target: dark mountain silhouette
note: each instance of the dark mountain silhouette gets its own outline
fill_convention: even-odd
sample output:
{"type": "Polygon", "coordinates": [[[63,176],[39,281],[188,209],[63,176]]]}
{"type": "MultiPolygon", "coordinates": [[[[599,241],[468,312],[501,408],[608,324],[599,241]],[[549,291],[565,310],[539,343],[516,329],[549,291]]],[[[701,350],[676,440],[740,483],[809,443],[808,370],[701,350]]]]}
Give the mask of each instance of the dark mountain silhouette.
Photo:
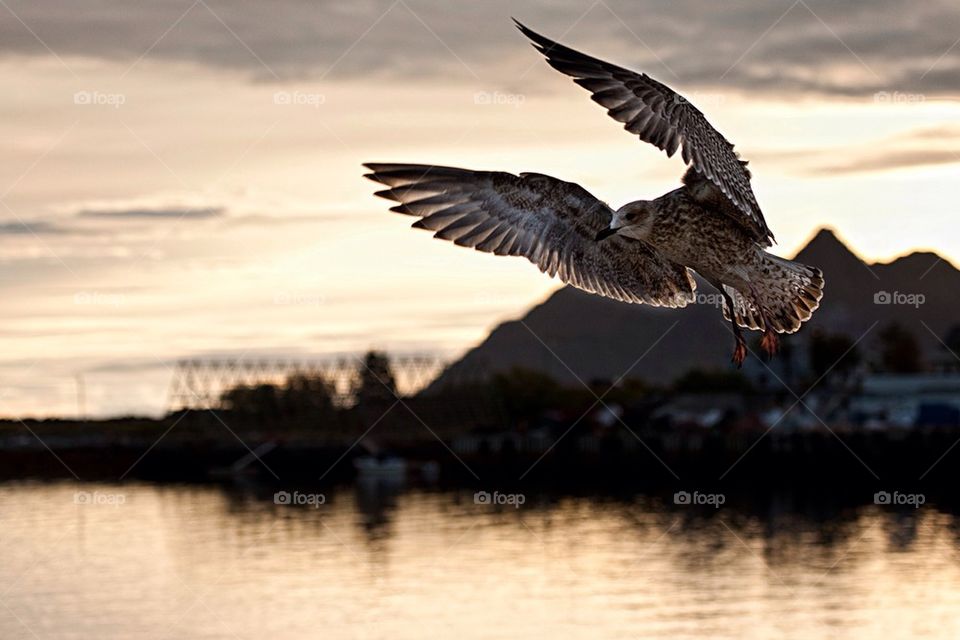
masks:
{"type": "MultiPolygon", "coordinates": [[[[455,380],[522,367],[545,372],[564,382],[601,380],[614,381],[622,376],[666,383],[692,369],[711,370],[733,370],[729,362],[733,344],[731,333],[721,314],[719,297],[709,284],[699,282],[698,303],[678,311],[621,303],[566,287],[529,311],[522,319],[501,323],[487,338],[450,367],[434,385],[440,386],[455,380]]],[[[960,271],[934,253],[914,253],[886,263],[867,264],[853,252],[829,229],[820,229],[794,259],[820,267],[826,278],[825,294],[819,310],[797,335],[787,338],[793,347],[795,365],[803,366],[804,343],[817,328],[862,340],[858,348],[868,359],[876,350],[879,331],[888,324],[898,323],[913,333],[922,347],[927,363],[954,360],[936,338],[944,339],[950,328],[960,322],[960,271]]],[[[761,371],[764,367],[751,357],[744,370],[761,371]]],[[[784,366],[781,357],[772,366],[784,366]]]]}

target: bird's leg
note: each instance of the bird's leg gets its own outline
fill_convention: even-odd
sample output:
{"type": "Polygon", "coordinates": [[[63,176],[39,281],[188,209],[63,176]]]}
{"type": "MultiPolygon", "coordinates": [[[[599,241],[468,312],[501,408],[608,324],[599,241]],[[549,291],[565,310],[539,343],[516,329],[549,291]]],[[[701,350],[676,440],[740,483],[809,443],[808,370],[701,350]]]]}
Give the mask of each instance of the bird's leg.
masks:
{"type": "Polygon", "coordinates": [[[732,329],[735,337],[735,348],[732,358],[732,362],[736,365],[738,369],[741,368],[747,354],[747,347],[740,328],[736,321],[736,317],[733,300],[720,283],[715,283],[714,286],[719,290],[722,295],[728,311],[732,329]]]}
{"type": "MultiPolygon", "coordinates": [[[[768,359],[773,357],[777,352],[779,348],[779,340],[775,331],[767,320],[765,312],[762,306],[758,303],[755,303],[760,314],[764,332],[760,342],[760,346],[767,355],[768,359]]],[[[751,287],[752,292],[755,300],[759,300],[759,298],[751,287]]]]}
{"type": "Polygon", "coordinates": [[[739,370],[741,368],[747,354],[747,348],[745,340],[735,320],[732,323],[735,330],[735,339],[736,339],[734,352],[732,357],[732,361],[739,370]]]}
{"type": "Polygon", "coordinates": [[[776,332],[771,329],[766,328],[760,342],[762,348],[769,357],[771,357],[776,354],[779,348],[779,339],[777,336],[776,332]]]}

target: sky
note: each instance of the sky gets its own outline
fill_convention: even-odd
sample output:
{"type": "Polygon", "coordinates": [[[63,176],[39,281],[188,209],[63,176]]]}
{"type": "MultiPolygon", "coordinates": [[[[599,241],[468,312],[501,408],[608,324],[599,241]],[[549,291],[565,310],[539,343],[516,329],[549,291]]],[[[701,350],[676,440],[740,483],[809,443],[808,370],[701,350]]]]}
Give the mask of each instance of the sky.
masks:
{"type": "Polygon", "coordinates": [[[567,0],[556,2],[402,0],[229,2],[219,0],[87,1],[80,7],[66,0],[0,0],[0,138],[0,279],[5,309],[0,331],[0,416],[162,414],[172,369],[180,358],[316,357],[375,349],[456,357],[500,322],[517,316],[561,286],[521,259],[498,259],[433,240],[371,194],[377,187],[362,178],[362,162],[417,162],[509,171],[534,171],[577,182],[612,205],[659,195],[678,186],[683,165],[622,131],[582,90],[546,65],[510,22],[511,15],[576,49],[649,74],[686,95],[751,163],[754,190],[779,243],[773,251],[789,257],[821,226],[833,227],[862,257],[885,261],[916,250],[934,250],[955,263],[960,254],[954,201],[960,153],[960,9],[954,2],[784,0],[753,2],[567,0]],[[78,406],[78,379],[82,380],[86,402],[78,406]]]}

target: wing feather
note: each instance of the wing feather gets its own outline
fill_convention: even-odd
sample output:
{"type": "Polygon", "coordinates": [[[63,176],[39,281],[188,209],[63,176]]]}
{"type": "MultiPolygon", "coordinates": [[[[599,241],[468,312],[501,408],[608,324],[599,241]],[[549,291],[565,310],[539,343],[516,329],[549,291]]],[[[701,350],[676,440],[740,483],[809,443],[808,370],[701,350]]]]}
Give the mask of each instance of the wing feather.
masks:
{"type": "Polygon", "coordinates": [[[485,252],[526,257],[544,272],[578,288],[626,302],[681,308],[692,300],[695,283],[686,267],[673,263],[645,244],[616,236],[597,243],[596,234],[610,225],[612,210],[580,186],[537,173],[513,174],[407,164],[365,164],[372,171],[365,176],[391,188],[375,192],[380,196],[399,203],[390,210],[420,217],[412,226],[433,231],[436,237],[485,252]]]}
{"type": "Polygon", "coordinates": [[[683,160],[706,179],[732,206],[723,208],[725,212],[738,218],[738,222],[750,231],[759,243],[769,247],[773,238],[751,188],[749,172],[728,141],[710,124],[701,111],[673,90],[643,73],[637,73],[587,55],[553,41],[516,22],[521,32],[530,39],[552,67],[573,78],[576,83],[591,92],[593,100],[607,109],[609,115],[642,140],[658,147],[671,157],[680,149],[683,160]]]}

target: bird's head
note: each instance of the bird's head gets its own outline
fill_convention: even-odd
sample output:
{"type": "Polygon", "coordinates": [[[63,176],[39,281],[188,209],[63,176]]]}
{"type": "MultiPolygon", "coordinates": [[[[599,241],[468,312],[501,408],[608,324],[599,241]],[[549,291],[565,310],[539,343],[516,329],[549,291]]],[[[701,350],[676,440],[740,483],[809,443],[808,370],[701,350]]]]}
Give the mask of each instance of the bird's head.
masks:
{"type": "Polygon", "coordinates": [[[645,240],[651,231],[656,213],[651,201],[640,200],[626,204],[613,213],[609,228],[601,230],[596,237],[598,241],[613,235],[620,235],[639,240],[645,240]]]}

